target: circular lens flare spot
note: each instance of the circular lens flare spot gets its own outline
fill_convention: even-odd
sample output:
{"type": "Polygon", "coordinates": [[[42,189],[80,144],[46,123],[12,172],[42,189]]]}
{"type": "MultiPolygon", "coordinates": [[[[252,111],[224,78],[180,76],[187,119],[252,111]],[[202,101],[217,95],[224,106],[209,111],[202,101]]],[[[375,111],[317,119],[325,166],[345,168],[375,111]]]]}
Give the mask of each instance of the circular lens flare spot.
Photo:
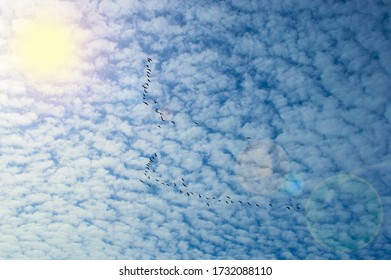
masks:
{"type": "Polygon", "coordinates": [[[285,176],[285,179],[282,185],[281,190],[290,195],[291,196],[298,196],[302,194],[303,192],[303,182],[301,178],[295,173],[290,173],[285,176]]]}
{"type": "Polygon", "coordinates": [[[320,244],[329,249],[336,251],[354,251],[364,247],[373,240],[379,229],[383,219],[383,209],[381,201],[375,189],[367,182],[357,177],[349,175],[339,175],[327,179],[319,184],[312,193],[309,199],[306,207],[308,228],[313,236],[320,244]]]}
{"type": "Polygon", "coordinates": [[[286,154],[283,149],[276,144],[270,141],[258,141],[250,144],[239,156],[235,167],[236,171],[237,179],[241,186],[248,191],[256,194],[267,195],[272,193],[278,191],[284,179],[284,176],[290,172],[290,166],[286,154]]]}

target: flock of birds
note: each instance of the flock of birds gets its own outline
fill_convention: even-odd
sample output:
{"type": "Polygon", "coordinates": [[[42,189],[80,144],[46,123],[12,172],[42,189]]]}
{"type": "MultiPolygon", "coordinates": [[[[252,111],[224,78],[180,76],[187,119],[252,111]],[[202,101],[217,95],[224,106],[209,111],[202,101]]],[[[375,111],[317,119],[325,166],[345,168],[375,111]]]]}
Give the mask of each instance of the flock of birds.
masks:
{"type": "MultiPolygon", "coordinates": [[[[220,203],[228,205],[235,204],[246,206],[261,207],[261,204],[249,201],[234,200],[228,195],[224,195],[220,197],[210,196],[192,191],[188,184],[183,177],[175,182],[168,182],[163,180],[159,177],[157,175],[156,169],[158,154],[154,153],[149,159],[144,169],[144,177],[139,179],[141,183],[151,188],[164,187],[172,188],[175,191],[188,197],[197,198],[204,201],[208,207],[215,203],[220,203]]],[[[146,71],[146,82],[142,86],[142,102],[147,106],[153,109],[156,115],[157,113],[161,123],[169,123],[173,125],[176,125],[175,121],[168,119],[160,109],[159,103],[156,99],[149,97],[149,89],[151,82],[152,71],[150,63],[152,62],[152,58],[147,58],[146,71]]],[[[285,208],[290,211],[293,210],[300,210],[300,206],[286,205],[285,208]]],[[[268,203],[268,207],[272,208],[274,204],[268,203]]],[[[199,125],[199,122],[193,121],[194,125],[199,125]]],[[[157,124],[158,128],[161,129],[163,125],[157,124]]],[[[251,139],[249,136],[247,139],[251,139]]]]}
{"type": "MultiPolygon", "coordinates": [[[[146,74],[147,78],[145,83],[143,85],[142,83],[143,97],[143,102],[146,106],[151,107],[152,107],[154,111],[158,116],[162,123],[166,123],[170,122],[171,124],[176,125],[175,121],[171,120],[168,120],[162,111],[160,111],[159,104],[159,103],[156,99],[148,97],[149,92],[148,92],[151,81],[151,76],[152,72],[150,64],[153,60],[151,58],[147,58],[146,70],[146,74]]],[[[198,125],[198,122],[194,121],[192,122],[196,125],[198,125]]],[[[158,123],[158,128],[162,128],[163,127],[159,124],[158,123]]]]}

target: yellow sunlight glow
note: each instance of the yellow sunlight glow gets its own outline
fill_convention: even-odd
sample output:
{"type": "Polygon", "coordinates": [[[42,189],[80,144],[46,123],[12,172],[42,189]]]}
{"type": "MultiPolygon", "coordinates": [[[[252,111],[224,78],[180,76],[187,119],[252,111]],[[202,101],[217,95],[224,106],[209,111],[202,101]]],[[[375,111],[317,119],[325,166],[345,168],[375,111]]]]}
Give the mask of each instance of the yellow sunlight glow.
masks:
{"type": "Polygon", "coordinates": [[[22,69],[29,74],[36,76],[45,76],[45,77],[57,75],[69,65],[72,59],[72,55],[74,50],[71,33],[68,28],[54,21],[36,21],[19,27],[15,34],[14,49],[16,57],[22,69]]]}

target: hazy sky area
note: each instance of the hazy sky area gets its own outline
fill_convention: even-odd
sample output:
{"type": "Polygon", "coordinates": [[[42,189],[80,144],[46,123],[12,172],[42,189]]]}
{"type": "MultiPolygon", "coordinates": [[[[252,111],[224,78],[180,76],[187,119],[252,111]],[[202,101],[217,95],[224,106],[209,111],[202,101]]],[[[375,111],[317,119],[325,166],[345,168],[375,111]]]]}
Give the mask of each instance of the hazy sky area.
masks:
{"type": "Polygon", "coordinates": [[[391,259],[391,2],[363,0],[349,1],[263,1],[167,1],[89,0],[76,1],[19,0],[0,2],[0,259],[391,259]]]}

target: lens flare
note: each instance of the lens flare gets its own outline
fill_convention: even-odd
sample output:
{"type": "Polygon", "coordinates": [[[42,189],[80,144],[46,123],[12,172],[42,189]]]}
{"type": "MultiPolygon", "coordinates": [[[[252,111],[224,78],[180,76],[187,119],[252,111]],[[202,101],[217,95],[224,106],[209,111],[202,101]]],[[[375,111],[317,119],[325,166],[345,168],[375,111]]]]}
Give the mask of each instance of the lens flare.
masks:
{"type": "Polygon", "coordinates": [[[237,179],[241,186],[248,191],[256,194],[267,195],[272,193],[278,191],[281,186],[285,176],[289,173],[290,167],[288,159],[283,149],[276,144],[270,141],[258,141],[250,144],[239,156],[235,167],[237,179]]]}
{"type": "Polygon", "coordinates": [[[319,184],[312,193],[309,199],[306,207],[308,228],[315,239],[322,245],[331,250],[348,252],[357,250],[362,248],[369,244],[376,235],[383,221],[383,207],[379,196],[375,189],[367,182],[357,177],[349,175],[338,175],[327,179],[319,184]]]}
{"type": "Polygon", "coordinates": [[[20,69],[27,74],[36,77],[52,77],[59,74],[69,66],[72,60],[75,47],[73,43],[71,31],[66,25],[52,19],[44,19],[35,20],[20,20],[15,23],[14,28],[14,39],[12,43],[12,47],[16,62],[20,69]]]}
{"type": "Polygon", "coordinates": [[[303,182],[301,178],[298,174],[291,172],[285,176],[285,179],[281,187],[281,191],[285,192],[286,193],[291,196],[296,197],[302,194],[303,192],[303,182]]]}

